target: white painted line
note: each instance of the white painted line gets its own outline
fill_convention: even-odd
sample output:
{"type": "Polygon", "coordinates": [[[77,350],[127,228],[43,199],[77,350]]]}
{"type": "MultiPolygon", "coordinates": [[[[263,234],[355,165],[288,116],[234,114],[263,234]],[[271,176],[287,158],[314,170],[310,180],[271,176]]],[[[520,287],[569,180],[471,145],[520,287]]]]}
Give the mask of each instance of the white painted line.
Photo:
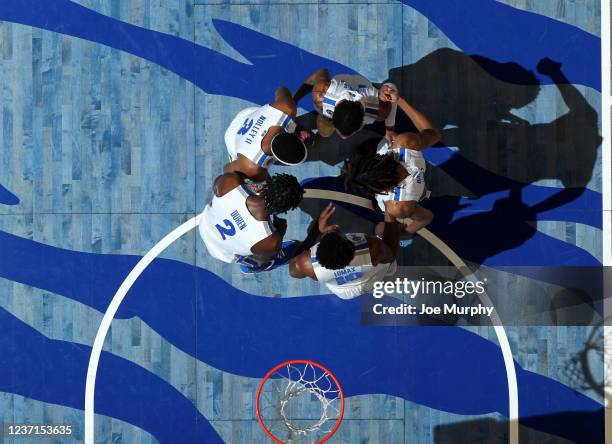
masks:
{"type": "Polygon", "coordinates": [[[373,210],[373,204],[371,200],[362,197],[350,195],[346,193],[340,192],[317,189],[310,189],[306,188],[303,198],[327,199],[347,202],[347,196],[351,196],[350,203],[366,208],[373,210]]]}
{"type": "MultiPolygon", "coordinates": [[[[113,297],[104,315],[97,332],[90,356],[87,374],[85,392],[85,429],[84,444],[95,444],[95,388],[98,365],[102,350],[113,319],[131,287],[153,260],[175,241],[191,230],[196,228],[202,216],[198,215],[175,229],[167,235],[148,252],[140,260],[127,276],[113,297]]],[[[495,317],[495,322],[501,324],[494,327],[503,355],[508,383],[509,399],[509,420],[510,444],[518,444],[518,390],[516,374],[512,354],[507,336],[495,309],[491,317],[495,317]]],[[[421,229],[418,233],[447,257],[462,273],[467,279],[475,279],[472,272],[456,253],[451,250],[442,240],[426,229],[421,229]]],[[[344,193],[321,190],[307,190],[305,197],[337,200],[357,205],[372,210],[372,204],[370,200],[344,193]]],[[[482,303],[491,307],[492,303],[485,292],[482,303]]]]}
{"type": "MultiPolygon", "coordinates": [[[[496,310],[486,292],[478,296],[483,304],[493,308],[492,319],[494,329],[501,349],[505,367],[508,385],[509,403],[509,444],[519,444],[519,409],[517,376],[511,349],[507,335],[496,310]]],[[[476,281],[474,274],[460,257],[438,237],[426,228],[422,228],[417,233],[437,249],[470,281],[476,281]]],[[[373,201],[346,193],[307,189],[304,198],[312,198],[329,199],[348,203],[373,210],[373,201]]],[[[405,218],[402,222],[409,223],[411,219],[405,218]]]]}
{"type": "MultiPolygon", "coordinates": [[[[508,384],[509,400],[509,444],[519,444],[519,419],[518,386],[515,366],[509,341],[499,316],[494,306],[487,293],[485,292],[478,295],[482,303],[487,306],[493,308],[491,318],[496,335],[501,348],[505,366],[508,384]]],[[[438,237],[426,228],[423,228],[417,233],[435,247],[451,261],[459,271],[463,274],[465,278],[473,282],[477,281],[476,277],[463,260],[438,237]]]]}
{"type": "Polygon", "coordinates": [[[85,421],[84,440],[85,444],[94,444],[95,436],[95,426],[94,422],[95,412],[95,388],[98,365],[102,350],[112,321],[125,297],[134,283],[151,262],[160,255],[163,251],[175,241],[191,230],[196,228],[202,216],[198,215],[179,226],[167,235],[145,254],[127,276],[113,297],[105,313],[98,329],[90,355],[86,379],[85,396],[85,421]]]}
{"type": "Polygon", "coordinates": [[[610,24],[611,14],[610,9],[611,7],[610,0],[601,0],[601,65],[602,87],[602,108],[601,112],[602,120],[602,180],[603,216],[603,262],[604,266],[612,266],[612,118],[611,109],[612,105],[611,66],[611,37],[610,24]]]}
{"type": "MultiPolygon", "coordinates": [[[[602,84],[601,95],[602,108],[601,112],[602,124],[602,207],[602,246],[603,266],[608,267],[612,266],[612,114],[611,109],[612,105],[611,66],[611,32],[610,28],[611,12],[611,0],[601,0],[601,70],[602,84]]],[[[604,322],[603,326],[604,336],[604,359],[609,355],[611,346],[612,327],[608,326],[612,315],[612,308],[610,298],[610,292],[612,285],[604,268],[604,322]]],[[[605,426],[605,443],[612,443],[612,412],[611,399],[612,387],[608,387],[608,381],[612,380],[609,366],[604,363],[604,388],[605,400],[604,418],[605,426]]]]}

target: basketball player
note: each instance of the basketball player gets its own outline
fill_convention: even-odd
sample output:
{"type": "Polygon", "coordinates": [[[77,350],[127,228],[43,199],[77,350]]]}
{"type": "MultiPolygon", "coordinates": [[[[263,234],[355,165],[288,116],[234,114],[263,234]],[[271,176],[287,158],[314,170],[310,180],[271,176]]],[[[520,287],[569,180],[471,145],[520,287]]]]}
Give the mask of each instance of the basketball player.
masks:
{"type": "Polygon", "coordinates": [[[224,172],[239,172],[247,177],[259,182],[266,180],[268,176],[267,168],[275,160],[287,165],[298,165],[306,160],[307,150],[304,141],[308,141],[310,134],[305,130],[300,129],[296,134],[296,125],[293,119],[296,114],[297,107],[287,87],[280,87],[276,90],[274,102],[260,107],[250,107],[239,112],[228,127],[225,134],[225,141],[231,162],[224,166],[224,172]]]}
{"type": "Polygon", "coordinates": [[[261,187],[258,194],[253,193],[247,186],[243,176],[237,173],[225,173],[215,179],[213,188],[214,196],[211,203],[207,204],[203,212],[203,216],[199,224],[199,231],[208,251],[213,257],[228,263],[239,262],[244,272],[253,272],[267,270],[275,266],[277,260],[282,258],[282,240],[286,231],[286,221],[275,216],[297,207],[301,201],[304,191],[294,176],[283,174],[271,176],[261,187]]]}
{"type": "Polygon", "coordinates": [[[346,178],[348,187],[357,187],[368,193],[373,193],[380,210],[398,219],[409,218],[413,221],[405,226],[405,232],[412,234],[430,223],[433,218],[432,212],[417,203],[426,196],[425,176],[426,163],[421,150],[437,143],[440,139],[440,133],[423,114],[416,110],[404,98],[398,97],[398,105],[412,121],[419,133],[405,133],[398,135],[392,134],[392,143],[386,138],[382,140],[376,153],[371,152],[358,157],[348,165],[346,178]]]}
{"type": "Polygon", "coordinates": [[[380,91],[374,87],[370,81],[359,75],[339,74],[332,78],[326,69],[321,69],[312,74],[297,91],[293,98],[297,101],[309,92],[312,92],[312,98],[315,109],[319,112],[317,119],[318,134],[323,137],[329,137],[335,130],[341,138],[346,139],[366,125],[379,121],[385,120],[387,124],[395,121],[395,106],[389,99],[389,94],[385,93],[386,89],[397,89],[392,83],[384,84],[380,91]]]}
{"type": "Polygon", "coordinates": [[[307,277],[325,283],[329,290],[342,299],[350,299],[372,291],[374,282],[383,280],[385,276],[394,274],[396,270],[396,257],[399,241],[399,226],[391,215],[385,214],[385,222],[380,237],[358,233],[344,234],[339,230],[337,225],[328,225],[328,220],[335,210],[331,202],[321,214],[317,222],[310,231],[290,263],[290,275],[295,278],[307,277]]]}

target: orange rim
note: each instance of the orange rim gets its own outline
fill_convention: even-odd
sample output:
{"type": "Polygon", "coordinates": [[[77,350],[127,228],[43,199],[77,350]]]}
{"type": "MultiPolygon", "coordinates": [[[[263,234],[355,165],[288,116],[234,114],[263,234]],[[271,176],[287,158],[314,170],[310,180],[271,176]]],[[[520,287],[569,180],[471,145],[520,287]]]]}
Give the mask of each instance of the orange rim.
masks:
{"type": "Polygon", "coordinates": [[[276,372],[281,368],[291,364],[308,364],[320,369],[330,376],[338,388],[339,396],[340,394],[341,404],[339,414],[335,424],[331,431],[323,438],[315,443],[320,444],[325,442],[333,436],[339,427],[343,418],[345,403],[343,391],[341,386],[337,378],[332,372],[322,365],[310,360],[288,360],[276,366],[268,372],[260,382],[256,395],[256,411],[258,422],[268,437],[278,444],[287,444],[274,436],[266,426],[261,416],[259,403],[261,392],[266,381],[276,372]]]}

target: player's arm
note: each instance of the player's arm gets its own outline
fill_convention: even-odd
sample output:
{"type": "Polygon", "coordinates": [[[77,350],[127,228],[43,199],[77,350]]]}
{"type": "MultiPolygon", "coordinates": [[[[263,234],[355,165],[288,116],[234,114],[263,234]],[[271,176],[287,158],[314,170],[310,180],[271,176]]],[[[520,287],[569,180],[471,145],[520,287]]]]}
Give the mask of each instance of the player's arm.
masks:
{"type": "Polygon", "coordinates": [[[240,153],[237,159],[224,165],[223,169],[224,173],[239,173],[255,181],[260,182],[267,180],[269,176],[268,170],[259,166],[252,162],[242,155],[240,153]]]}
{"type": "Polygon", "coordinates": [[[317,242],[321,235],[334,231],[338,228],[338,225],[328,225],[328,221],[335,211],[335,206],[330,202],[320,214],[318,218],[317,223],[312,225],[305,238],[298,247],[295,254],[298,255],[305,251],[310,250],[317,242]]]}
{"type": "Polygon", "coordinates": [[[310,250],[316,243],[321,235],[330,232],[334,231],[339,227],[336,225],[328,225],[328,220],[335,211],[334,205],[330,202],[319,216],[317,223],[312,226],[304,240],[297,249],[294,257],[291,261],[289,267],[291,276],[295,278],[301,278],[308,277],[317,280],[310,258],[310,250]]]}
{"type": "Polygon", "coordinates": [[[273,224],[273,225],[277,233],[280,235],[281,239],[285,236],[287,229],[287,220],[283,218],[275,216],[274,215],[273,224]]]}
{"type": "Polygon", "coordinates": [[[295,101],[294,101],[290,91],[286,86],[280,86],[275,93],[275,101],[270,105],[273,107],[280,110],[293,118],[295,118],[297,111],[297,106],[295,101]]]}
{"type": "Polygon", "coordinates": [[[397,107],[397,102],[399,98],[399,93],[396,86],[391,83],[384,83],[379,90],[379,100],[381,104],[385,104],[389,108],[384,119],[385,121],[386,132],[385,137],[389,142],[393,141],[396,135],[395,130],[395,123],[397,107]]]}
{"type": "Polygon", "coordinates": [[[379,101],[378,108],[378,115],[376,120],[379,121],[387,121],[387,119],[390,113],[391,113],[392,105],[390,102],[379,101]]]}
{"type": "Polygon", "coordinates": [[[413,213],[417,204],[413,201],[385,201],[385,212],[395,219],[399,219],[403,218],[410,217],[413,213]]]}
{"type": "Polygon", "coordinates": [[[270,260],[276,258],[278,254],[282,247],[282,236],[277,232],[275,232],[270,235],[264,239],[256,243],[251,249],[253,255],[257,257],[259,260],[264,261],[270,260]]]}
{"type": "Polygon", "coordinates": [[[220,197],[224,195],[233,189],[241,183],[242,179],[240,175],[232,172],[226,172],[219,176],[214,180],[213,185],[213,191],[216,196],[220,197]]]}
{"type": "Polygon", "coordinates": [[[418,232],[418,231],[431,223],[433,219],[433,213],[429,210],[417,204],[413,213],[409,217],[412,222],[405,224],[405,231],[412,234],[418,232]]]}
{"type": "Polygon", "coordinates": [[[331,78],[327,68],[322,68],[312,73],[303,83],[293,95],[293,100],[296,104],[304,97],[308,94],[312,92],[314,85],[319,82],[327,82],[331,81],[331,78]]]}
{"type": "Polygon", "coordinates": [[[310,255],[310,250],[306,250],[292,258],[289,265],[289,271],[291,276],[298,279],[309,277],[314,280],[317,280],[316,275],[312,266],[310,255]]]}
{"type": "Polygon", "coordinates": [[[412,235],[432,222],[433,218],[433,213],[429,210],[412,201],[404,202],[393,202],[385,202],[385,213],[399,220],[409,218],[409,221],[405,221],[404,230],[412,235]]]}
{"type": "Polygon", "coordinates": [[[399,246],[400,227],[396,220],[396,218],[385,212],[384,221],[384,227],[382,239],[375,237],[369,237],[368,242],[372,259],[374,264],[389,263],[393,262],[396,258],[399,246]]]}
{"type": "Polygon", "coordinates": [[[399,135],[396,139],[400,139],[405,145],[398,145],[394,142],[394,146],[401,146],[410,148],[416,150],[420,150],[424,148],[429,147],[437,143],[441,138],[440,132],[429,120],[426,116],[417,110],[403,98],[400,96],[397,101],[397,103],[400,108],[409,118],[415,126],[419,133],[404,133],[399,135]]]}

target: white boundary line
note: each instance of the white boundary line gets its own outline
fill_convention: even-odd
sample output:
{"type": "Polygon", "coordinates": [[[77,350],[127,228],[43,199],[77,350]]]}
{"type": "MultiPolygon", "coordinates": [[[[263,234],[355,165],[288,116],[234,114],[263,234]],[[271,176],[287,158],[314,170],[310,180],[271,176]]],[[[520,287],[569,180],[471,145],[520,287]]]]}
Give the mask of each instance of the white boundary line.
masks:
{"type": "Polygon", "coordinates": [[[343,202],[346,202],[366,208],[370,210],[374,210],[373,209],[372,201],[366,198],[352,195],[346,193],[340,192],[316,189],[310,189],[306,188],[303,198],[311,198],[324,199],[335,200],[343,202]]]}
{"type": "MultiPolygon", "coordinates": [[[[198,215],[178,227],[167,235],[142,257],[125,279],[113,297],[104,315],[97,332],[89,360],[85,391],[85,429],[84,444],[95,444],[95,389],[97,372],[99,361],[105,341],[113,319],[131,287],[153,260],[175,241],[191,230],[196,228],[202,216],[198,215]]],[[[507,375],[509,398],[509,444],[518,444],[519,431],[518,426],[518,390],[516,372],[511,350],[507,336],[495,308],[492,316],[493,322],[501,325],[493,325],[501,348],[507,375]]],[[[475,280],[474,275],[464,262],[441,240],[427,229],[420,229],[419,234],[447,257],[460,271],[468,279],[475,280]]],[[[305,197],[314,198],[320,198],[338,200],[358,205],[371,210],[373,206],[369,200],[343,193],[318,190],[310,190],[305,197]]],[[[485,292],[481,297],[484,304],[494,308],[485,292]]]]}
{"type": "MultiPolygon", "coordinates": [[[[609,280],[605,268],[612,266],[612,119],[611,108],[612,104],[611,75],[611,34],[610,26],[611,14],[611,5],[610,0],[601,0],[601,75],[602,79],[601,100],[602,108],[601,112],[602,124],[602,216],[602,253],[604,270],[603,274],[604,282],[604,356],[608,356],[608,351],[612,346],[610,335],[612,328],[608,325],[612,312],[612,308],[607,291],[612,288],[612,284],[609,280]]],[[[612,391],[612,387],[608,387],[606,382],[604,389],[605,397],[604,401],[605,405],[604,416],[605,420],[605,443],[612,443],[612,414],[609,395],[612,391]]],[[[612,377],[609,373],[609,369],[604,364],[604,381],[610,381],[612,377]]]]}
{"type": "Polygon", "coordinates": [[[601,0],[601,65],[602,87],[601,97],[602,109],[602,185],[603,207],[604,214],[603,219],[603,262],[606,267],[612,265],[612,218],[611,214],[612,208],[612,150],[611,146],[612,128],[612,121],[611,108],[612,104],[611,75],[611,30],[610,32],[611,7],[610,0],[601,0]]]}
{"type": "MultiPolygon", "coordinates": [[[[508,338],[499,316],[494,306],[487,293],[485,292],[478,295],[482,303],[487,306],[494,308],[490,317],[502,352],[508,384],[509,404],[509,444],[519,444],[519,413],[517,376],[511,349],[508,338]]],[[[417,232],[422,237],[439,250],[463,274],[465,278],[475,283],[477,280],[474,274],[460,257],[438,237],[426,228],[423,228],[417,232]]]]}
{"type": "Polygon", "coordinates": [[[85,391],[85,421],[84,440],[85,444],[94,444],[95,434],[94,418],[95,414],[95,388],[98,365],[104,344],[113,319],[126,295],[134,283],[151,262],[175,241],[188,232],[197,227],[199,220],[203,216],[199,215],[184,223],[168,234],[148,252],[140,260],[127,276],[113,297],[105,313],[98,329],[90,355],[87,373],[85,391]]]}
{"type": "MultiPolygon", "coordinates": [[[[517,378],[510,344],[504,328],[492,302],[486,293],[479,295],[483,304],[494,309],[491,316],[494,329],[501,349],[507,376],[509,400],[509,444],[519,444],[519,411],[517,378]]],[[[463,275],[467,280],[476,281],[474,274],[460,257],[438,237],[426,228],[422,228],[417,233],[443,254],[463,275]]],[[[305,198],[331,199],[356,205],[373,210],[372,202],[367,199],[345,193],[313,189],[306,189],[305,198]]],[[[404,219],[405,223],[411,219],[404,219]]]]}

